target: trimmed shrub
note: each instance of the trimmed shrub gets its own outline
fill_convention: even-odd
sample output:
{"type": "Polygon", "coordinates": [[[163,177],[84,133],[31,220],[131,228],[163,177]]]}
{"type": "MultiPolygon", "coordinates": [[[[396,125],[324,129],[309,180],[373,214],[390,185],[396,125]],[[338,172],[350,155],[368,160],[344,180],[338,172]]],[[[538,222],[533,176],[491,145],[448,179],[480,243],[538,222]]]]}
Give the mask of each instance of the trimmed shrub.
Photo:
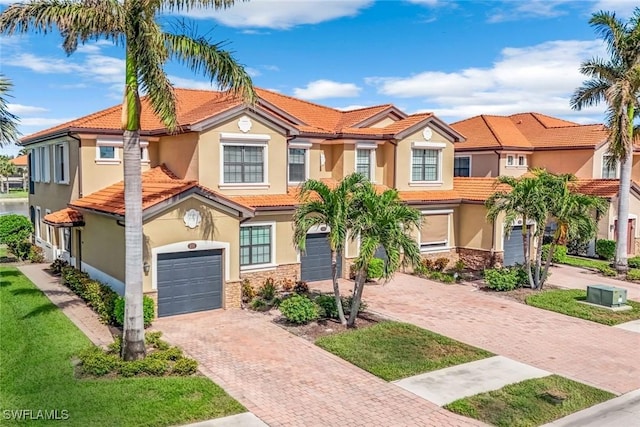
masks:
{"type": "Polygon", "coordinates": [[[434,261],[428,258],[424,258],[420,261],[420,265],[423,269],[428,270],[433,270],[434,268],[434,261]]]}
{"type": "Polygon", "coordinates": [[[626,275],[626,280],[635,281],[639,281],[640,279],[640,269],[638,269],[634,268],[629,270],[626,275]]]}
{"type": "Polygon", "coordinates": [[[315,298],[314,302],[318,305],[319,309],[319,315],[320,317],[336,319],[338,318],[338,311],[336,303],[335,296],[327,294],[325,295],[320,295],[315,298]]]}
{"type": "Polygon", "coordinates": [[[307,282],[303,281],[297,281],[293,289],[293,292],[297,294],[306,294],[309,292],[309,288],[307,282]]]}
{"type": "Polygon", "coordinates": [[[287,279],[283,279],[281,286],[283,292],[291,292],[293,289],[295,285],[295,280],[286,278],[287,279]]]}
{"type": "Polygon", "coordinates": [[[146,344],[154,347],[158,350],[166,350],[171,347],[167,342],[161,339],[162,332],[158,331],[149,332],[145,333],[145,342],[146,344]]]}
{"type": "MultiPolygon", "coordinates": [[[[145,295],[143,298],[143,312],[144,328],[149,327],[152,323],[153,319],[155,315],[155,305],[153,299],[145,295]]],[[[119,296],[115,299],[113,311],[113,316],[116,325],[121,326],[124,324],[125,299],[119,296]]]]}
{"type": "Polygon", "coordinates": [[[103,376],[113,371],[118,368],[121,362],[117,355],[105,353],[103,350],[98,347],[94,346],[81,351],[79,355],[83,372],[90,375],[99,376],[103,376]]]}
{"type": "MultiPolygon", "coordinates": [[[[567,258],[567,247],[562,245],[557,245],[554,250],[552,258],[552,262],[557,264],[558,263],[562,263],[566,262],[567,258]]],[[[542,246],[542,260],[545,264],[551,244],[547,244],[542,246]]]]}
{"type": "Polygon", "coordinates": [[[274,278],[268,277],[265,282],[260,288],[257,293],[260,297],[267,301],[273,300],[277,292],[277,288],[275,284],[274,278]]]}
{"type": "Polygon", "coordinates": [[[596,252],[598,256],[602,259],[609,260],[613,260],[615,255],[616,247],[616,241],[612,240],[600,239],[596,241],[596,252]]]}
{"type": "Polygon", "coordinates": [[[28,258],[31,263],[43,263],[45,259],[44,258],[44,252],[42,248],[35,245],[31,245],[29,251],[29,253],[28,258]]]}
{"type": "Polygon", "coordinates": [[[250,306],[251,309],[257,311],[266,311],[270,309],[270,306],[264,299],[260,298],[256,298],[251,301],[250,306]]]}
{"type": "Polygon", "coordinates": [[[31,242],[25,240],[16,244],[17,245],[12,245],[8,246],[10,251],[18,258],[21,260],[27,260],[31,252],[32,244],[31,242]]]}
{"type": "Polygon", "coordinates": [[[20,245],[29,238],[33,231],[33,226],[30,220],[24,216],[17,214],[6,215],[0,216],[0,244],[6,244],[11,252],[19,258],[24,260],[28,255],[28,251],[26,256],[19,254],[20,245]]]}
{"type": "MultiPolygon", "coordinates": [[[[353,301],[353,297],[351,294],[350,296],[341,298],[343,307],[343,311],[345,315],[350,314],[353,301]]],[[[360,305],[357,313],[361,313],[366,310],[366,309],[368,305],[362,300],[361,299],[360,305]]]]}
{"type": "Polygon", "coordinates": [[[172,373],[177,375],[184,376],[194,375],[197,371],[198,364],[196,360],[188,358],[181,358],[175,363],[172,369],[172,373]]]}
{"type": "Polygon", "coordinates": [[[484,270],[484,278],[487,285],[490,289],[498,291],[510,291],[516,289],[518,286],[518,272],[514,269],[502,268],[504,269],[488,269],[484,270]]]}
{"type": "Polygon", "coordinates": [[[163,350],[157,350],[148,354],[147,357],[163,360],[167,360],[176,361],[182,358],[183,354],[181,349],[177,347],[170,347],[163,350]]]}
{"type": "Polygon", "coordinates": [[[440,272],[444,271],[447,266],[449,263],[449,259],[445,257],[441,257],[436,259],[433,263],[433,269],[436,271],[440,272]]]}
{"type": "Polygon", "coordinates": [[[367,280],[374,279],[378,279],[382,277],[384,273],[384,260],[377,258],[372,258],[369,263],[367,267],[367,280]]]}
{"type": "Polygon", "coordinates": [[[567,253],[573,255],[585,256],[588,254],[589,246],[590,241],[577,237],[579,238],[570,238],[567,242],[566,247],[567,245],[567,253]]]}
{"type": "Polygon", "coordinates": [[[246,278],[242,281],[241,289],[242,301],[245,304],[250,302],[256,295],[255,290],[251,284],[250,280],[246,278]]]}
{"type": "Polygon", "coordinates": [[[118,371],[121,376],[126,377],[132,377],[144,372],[144,360],[136,360],[134,361],[125,362],[121,363],[118,371]]]}
{"type": "Polygon", "coordinates": [[[617,276],[617,271],[612,268],[608,266],[604,265],[601,265],[597,267],[598,271],[605,276],[609,277],[613,277],[617,276]]]}
{"type": "Polygon", "coordinates": [[[280,311],[287,320],[293,323],[300,324],[304,324],[309,322],[318,318],[318,306],[306,296],[298,295],[294,295],[284,301],[280,306],[280,311]]]}
{"type": "Polygon", "coordinates": [[[631,268],[640,268],[640,256],[634,256],[636,257],[629,258],[628,261],[628,266],[631,268]]]}
{"type": "Polygon", "coordinates": [[[454,272],[459,274],[460,275],[465,272],[466,268],[466,266],[463,260],[457,260],[453,268],[453,270],[454,272]]]}
{"type": "Polygon", "coordinates": [[[50,265],[50,269],[53,274],[60,275],[62,272],[63,268],[68,266],[69,264],[65,261],[61,259],[57,259],[50,265]]]}
{"type": "Polygon", "coordinates": [[[161,376],[165,374],[169,369],[169,363],[165,360],[148,357],[139,361],[142,365],[142,371],[150,375],[155,376],[161,376]]]}

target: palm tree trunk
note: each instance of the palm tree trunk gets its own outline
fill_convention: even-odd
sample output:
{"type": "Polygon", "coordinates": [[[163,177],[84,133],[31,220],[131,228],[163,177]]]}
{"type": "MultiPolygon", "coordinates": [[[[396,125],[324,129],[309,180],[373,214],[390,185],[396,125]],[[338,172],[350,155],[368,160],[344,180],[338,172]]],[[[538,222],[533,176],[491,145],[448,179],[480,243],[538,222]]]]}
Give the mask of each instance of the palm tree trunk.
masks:
{"type": "Polygon", "coordinates": [[[541,283],[542,253],[543,237],[544,236],[540,235],[535,238],[536,244],[536,250],[535,267],[534,265],[535,270],[534,283],[536,285],[536,289],[541,289],[542,285],[541,283]]]}
{"type": "Polygon", "coordinates": [[[123,124],[125,129],[124,133],[123,150],[125,213],[125,309],[122,354],[123,360],[137,360],[145,357],[144,327],[143,316],[143,248],[142,211],[142,185],[139,134],[140,124],[140,102],[138,92],[136,67],[127,49],[126,64],[126,81],[125,98],[123,108],[123,124]]]}
{"type": "Polygon", "coordinates": [[[628,267],[627,263],[628,251],[628,226],[629,210],[630,188],[632,165],[632,158],[633,154],[632,147],[628,147],[627,156],[621,160],[621,166],[617,213],[617,238],[615,264],[616,269],[621,273],[627,271],[628,267]]]}
{"type": "Polygon", "coordinates": [[[337,252],[332,250],[331,252],[332,260],[332,275],[334,294],[337,309],[338,313],[338,317],[342,325],[346,325],[347,321],[344,314],[338,281],[337,266],[337,252]]]}
{"type": "Polygon", "coordinates": [[[530,287],[535,290],[535,286],[532,274],[531,267],[531,262],[529,242],[530,242],[528,229],[526,225],[526,219],[523,218],[523,229],[522,233],[525,267],[529,281],[530,287]]]}
{"type": "Polygon", "coordinates": [[[360,269],[356,275],[355,286],[352,299],[352,304],[350,308],[349,318],[347,324],[348,327],[353,327],[355,323],[361,303],[361,302],[365,281],[366,283],[367,273],[366,269],[360,269]]]}
{"type": "Polygon", "coordinates": [[[546,258],[544,270],[540,281],[540,288],[541,290],[543,286],[547,279],[549,270],[551,265],[555,248],[557,244],[555,240],[550,243],[548,254],[546,258]]]}

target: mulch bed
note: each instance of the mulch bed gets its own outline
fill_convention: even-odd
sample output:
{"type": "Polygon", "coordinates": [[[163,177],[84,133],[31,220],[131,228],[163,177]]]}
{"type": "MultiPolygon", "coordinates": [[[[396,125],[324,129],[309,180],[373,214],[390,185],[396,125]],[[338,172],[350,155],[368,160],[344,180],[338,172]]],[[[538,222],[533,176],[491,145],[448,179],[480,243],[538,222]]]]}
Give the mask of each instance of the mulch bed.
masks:
{"type": "MultiPolygon", "coordinates": [[[[489,288],[483,283],[478,283],[478,281],[475,285],[480,291],[485,292],[494,296],[518,302],[526,305],[526,298],[530,295],[536,294],[542,291],[522,287],[524,288],[519,288],[512,291],[495,291],[489,288]]],[[[563,288],[548,284],[543,287],[543,290],[560,289],[565,289],[563,288]]]]}
{"type": "MultiPolygon", "coordinates": [[[[321,319],[305,325],[298,325],[290,323],[283,316],[279,315],[272,321],[277,325],[295,335],[312,342],[321,337],[340,333],[351,329],[343,325],[338,321],[333,319],[321,319]]],[[[385,319],[372,313],[364,312],[357,317],[355,329],[363,329],[385,320],[385,319]]]]}

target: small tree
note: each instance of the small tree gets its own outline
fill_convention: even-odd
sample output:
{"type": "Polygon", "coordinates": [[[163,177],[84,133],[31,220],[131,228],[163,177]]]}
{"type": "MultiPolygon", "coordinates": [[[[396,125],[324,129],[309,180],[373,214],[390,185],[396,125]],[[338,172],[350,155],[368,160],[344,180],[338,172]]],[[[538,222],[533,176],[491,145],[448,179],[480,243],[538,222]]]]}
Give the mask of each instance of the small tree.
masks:
{"type": "Polygon", "coordinates": [[[16,214],[6,215],[0,216],[0,244],[6,244],[15,255],[20,257],[20,254],[17,253],[19,245],[29,239],[33,231],[33,226],[29,219],[24,216],[16,214]]]}
{"type": "Polygon", "coordinates": [[[383,268],[382,277],[389,280],[400,266],[419,263],[420,253],[418,245],[412,232],[419,227],[420,219],[420,212],[401,201],[396,190],[391,189],[379,194],[371,183],[367,182],[358,189],[351,203],[348,224],[352,236],[359,236],[360,242],[359,254],[355,261],[356,274],[351,308],[347,326],[354,326],[360,306],[369,265],[379,247],[384,248],[387,258],[383,268]]]}
{"type": "Polygon", "coordinates": [[[347,324],[342,307],[337,271],[337,257],[343,250],[348,231],[347,224],[348,214],[353,197],[354,191],[366,181],[362,174],[353,174],[344,178],[333,190],[323,182],[315,180],[307,180],[300,187],[299,198],[302,202],[294,214],[294,243],[300,251],[305,252],[307,234],[312,227],[324,225],[328,227],[328,237],[331,253],[332,276],[334,293],[339,319],[342,324],[347,324]]]}
{"type": "Polygon", "coordinates": [[[17,172],[16,166],[12,163],[10,158],[6,156],[0,156],[0,192],[4,192],[9,193],[9,177],[13,175],[17,172]],[[4,177],[4,183],[1,181],[4,177]]]}

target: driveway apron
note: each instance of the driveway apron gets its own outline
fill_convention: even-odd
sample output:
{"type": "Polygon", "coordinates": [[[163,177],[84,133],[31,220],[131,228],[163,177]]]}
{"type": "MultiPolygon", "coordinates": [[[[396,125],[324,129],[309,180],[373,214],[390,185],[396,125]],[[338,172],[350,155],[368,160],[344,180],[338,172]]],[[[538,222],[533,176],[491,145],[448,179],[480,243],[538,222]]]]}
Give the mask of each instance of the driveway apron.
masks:
{"type": "Polygon", "coordinates": [[[485,425],[479,422],[453,414],[390,383],[384,381],[356,367],[273,324],[270,316],[238,310],[219,310],[158,319],[154,324],[169,342],[181,347],[200,362],[201,371],[222,387],[248,409],[271,426],[474,426],[485,425]]]}

